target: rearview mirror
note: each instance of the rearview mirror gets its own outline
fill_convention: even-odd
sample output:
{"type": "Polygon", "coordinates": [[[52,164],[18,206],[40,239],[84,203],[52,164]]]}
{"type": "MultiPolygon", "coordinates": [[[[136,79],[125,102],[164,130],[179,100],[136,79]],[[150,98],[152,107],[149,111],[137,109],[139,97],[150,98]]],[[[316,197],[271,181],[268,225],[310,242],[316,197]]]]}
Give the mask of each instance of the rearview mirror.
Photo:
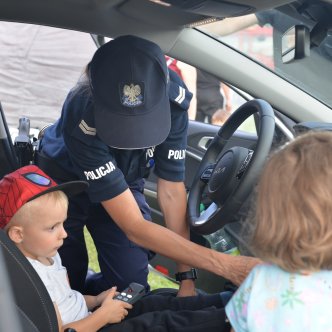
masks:
{"type": "Polygon", "coordinates": [[[310,55],[310,31],[306,26],[302,25],[295,25],[289,29],[283,34],[282,39],[282,59],[283,63],[287,63],[291,62],[295,60],[302,59],[310,55]]]}

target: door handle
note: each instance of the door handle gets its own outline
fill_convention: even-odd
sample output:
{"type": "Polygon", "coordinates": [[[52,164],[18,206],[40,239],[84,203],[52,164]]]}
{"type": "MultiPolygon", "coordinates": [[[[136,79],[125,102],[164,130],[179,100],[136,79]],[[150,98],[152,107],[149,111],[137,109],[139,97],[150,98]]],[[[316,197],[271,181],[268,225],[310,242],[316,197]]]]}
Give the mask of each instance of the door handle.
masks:
{"type": "Polygon", "coordinates": [[[205,136],[201,138],[198,143],[198,147],[201,149],[206,151],[209,145],[213,139],[215,137],[205,136]]]}

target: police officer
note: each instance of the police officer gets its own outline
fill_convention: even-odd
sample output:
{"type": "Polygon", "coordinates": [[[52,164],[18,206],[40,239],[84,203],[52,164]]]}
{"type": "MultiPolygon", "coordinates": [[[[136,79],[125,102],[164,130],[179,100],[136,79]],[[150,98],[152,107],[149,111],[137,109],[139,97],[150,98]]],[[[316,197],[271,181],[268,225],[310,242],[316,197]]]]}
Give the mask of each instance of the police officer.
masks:
{"type": "Polygon", "coordinates": [[[186,193],[183,181],[188,118],[187,111],[192,95],[174,71],[168,71],[162,51],[155,43],[133,36],[121,36],[105,44],[98,49],[87,67],[86,75],[69,94],[65,101],[60,119],[53,125],[46,129],[41,144],[38,164],[51,176],[60,182],[78,178],[89,182],[89,189],[86,193],[71,199],[67,220],[65,224],[68,237],[60,251],[63,263],[67,267],[70,281],[73,288],[85,293],[96,294],[114,285],[123,290],[132,280],[147,286],[148,262],[152,250],[176,260],[181,282],[180,295],[190,295],[195,293],[191,265],[203,268],[232,279],[243,278],[256,261],[244,258],[232,258],[197,245],[184,239],[189,237],[188,227],[185,221],[186,203],[186,193]],[[144,180],[153,166],[158,179],[158,198],[167,226],[172,232],[151,222],[150,211],[143,194],[144,180]],[[90,276],[85,284],[88,260],[83,231],[84,224],[88,228],[96,246],[101,272],[90,276]]]}

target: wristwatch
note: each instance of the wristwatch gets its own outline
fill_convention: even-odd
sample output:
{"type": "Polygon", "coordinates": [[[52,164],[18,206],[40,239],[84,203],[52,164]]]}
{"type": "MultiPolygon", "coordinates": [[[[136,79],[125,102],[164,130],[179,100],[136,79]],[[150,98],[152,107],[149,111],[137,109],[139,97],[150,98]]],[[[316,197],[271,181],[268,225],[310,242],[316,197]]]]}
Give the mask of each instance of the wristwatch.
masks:
{"type": "Polygon", "coordinates": [[[180,281],[178,282],[185,280],[190,279],[194,280],[197,279],[197,270],[195,268],[191,268],[191,270],[183,272],[179,272],[175,274],[175,277],[176,281],[180,281]]]}

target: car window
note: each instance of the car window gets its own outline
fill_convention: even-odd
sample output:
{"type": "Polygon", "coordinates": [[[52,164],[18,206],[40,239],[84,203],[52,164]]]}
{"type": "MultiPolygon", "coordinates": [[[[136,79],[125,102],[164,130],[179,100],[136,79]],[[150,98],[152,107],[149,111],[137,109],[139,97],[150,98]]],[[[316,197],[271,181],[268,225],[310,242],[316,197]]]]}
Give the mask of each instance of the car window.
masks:
{"type": "Polygon", "coordinates": [[[294,61],[287,63],[283,63],[281,54],[282,50],[282,35],[292,26],[301,24],[306,26],[312,32],[318,25],[312,18],[301,16],[301,18],[290,16],[283,12],[274,9],[260,12],[242,17],[228,18],[222,21],[204,25],[198,28],[210,34],[224,43],[237,50],[256,61],[319,100],[331,107],[332,105],[332,90],[330,82],[332,75],[332,29],[325,29],[319,37],[319,41],[312,39],[311,41],[310,56],[294,61]]]}
{"type": "MultiPolygon", "coordinates": [[[[173,58],[166,55],[166,59],[168,67],[176,72],[183,80],[189,89],[194,95],[189,108],[188,113],[191,120],[212,124],[218,126],[222,126],[229,116],[247,100],[233,89],[212,74],[173,58]]],[[[253,116],[243,123],[239,129],[252,133],[257,133],[253,116]]]]}

